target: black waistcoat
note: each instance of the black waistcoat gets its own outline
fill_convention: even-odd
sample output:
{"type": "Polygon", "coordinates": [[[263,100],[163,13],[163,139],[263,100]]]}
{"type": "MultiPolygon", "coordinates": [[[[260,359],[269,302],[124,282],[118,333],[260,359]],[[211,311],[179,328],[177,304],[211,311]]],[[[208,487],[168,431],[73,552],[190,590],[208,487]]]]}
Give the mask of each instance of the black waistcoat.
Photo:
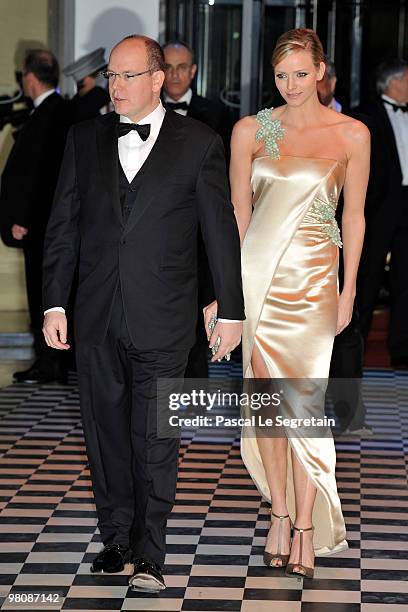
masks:
{"type": "Polygon", "coordinates": [[[119,184],[119,193],[122,212],[124,223],[126,224],[132,209],[135,204],[142,177],[142,174],[137,173],[130,184],[127,178],[119,161],[118,160],[119,184]]]}

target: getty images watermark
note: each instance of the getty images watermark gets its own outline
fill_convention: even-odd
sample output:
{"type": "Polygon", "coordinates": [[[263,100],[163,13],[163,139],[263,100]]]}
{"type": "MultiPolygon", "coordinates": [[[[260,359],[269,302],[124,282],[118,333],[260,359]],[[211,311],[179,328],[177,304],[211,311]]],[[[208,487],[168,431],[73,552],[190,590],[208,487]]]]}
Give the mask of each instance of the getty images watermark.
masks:
{"type": "Polygon", "coordinates": [[[248,381],[242,380],[191,380],[159,379],[158,384],[158,432],[161,437],[174,437],[180,435],[181,429],[241,429],[244,436],[252,436],[279,437],[283,436],[324,437],[331,434],[331,428],[337,427],[335,415],[325,415],[325,393],[328,381],[318,380],[282,379],[272,381],[252,379],[248,381]]]}

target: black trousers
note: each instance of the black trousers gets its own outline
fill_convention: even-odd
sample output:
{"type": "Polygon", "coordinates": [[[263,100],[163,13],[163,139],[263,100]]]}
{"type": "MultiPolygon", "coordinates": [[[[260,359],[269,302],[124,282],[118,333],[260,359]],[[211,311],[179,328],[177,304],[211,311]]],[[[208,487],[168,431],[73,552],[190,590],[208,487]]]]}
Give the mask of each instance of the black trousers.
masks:
{"type": "MultiPolygon", "coordinates": [[[[23,239],[23,250],[25,266],[26,291],[30,317],[30,326],[34,341],[33,347],[36,357],[36,364],[39,368],[43,372],[57,377],[66,373],[71,366],[72,358],[72,352],[62,352],[47,346],[45,342],[42,330],[44,314],[43,310],[42,289],[42,273],[44,240],[44,236],[42,232],[33,232],[23,239]]],[[[68,311],[69,331],[72,327],[72,317],[68,311]]],[[[68,339],[72,347],[72,336],[68,339]]]]}
{"type": "Polygon", "coordinates": [[[334,411],[339,421],[340,426],[344,429],[348,428],[357,429],[363,426],[365,422],[366,410],[362,396],[363,350],[363,339],[360,327],[358,314],[355,307],[350,324],[339,334],[335,337],[334,341],[330,367],[329,392],[333,402],[334,411]]]}
{"type": "Polygon", "coordinates": [[[209,372],[209,368],[208,364],[209,358],[209,346],[205,331],[201,312],[202,308],[199,307],[199,317],[197,322],[195,343],[189,353],[185,374],[185,378],[208,378],[209,372]]]}
{"type": "Polygon", "coordinates": [[[166,522],[175,500],[178,461],[179,439],[160,439],[157,435],[157,378],[183,377],[189,351],[141,351],[132,345],[126,325],[120,293],[118,289],[106,337],[103,343],[97,346],[77,344],[77,361],[82,419],[98,517],[98,524],[104,544],[111,542],[131,547],[136,557],[144,557],[163,566],[165,557],[165,534],[166,522]]]}
{"type": "Polygon", "coordinates": [[[43,319],[42,296],[42,279],[43,237],[27,235],[23,242],[23,249],[25,265],[26,288],[28,305],[29,309],[31,328],[34,338],[34,350],[38,358],[46,351],[47,346],[43,337],[42,330],[43,319]]]}
{"type": "Polygon", "coordinates": [[[379,211],[374,218],[368,220],[365,240],[358,278],[358,307],[363,335],[365,342],[370,329],[373,313],[383,277],[387,253],[391,251],[390,284],[391,291],[390,300],[390,324],[388,336],[388,343],[391,356],[395,358],[408,358],[408,253],[408,187],[404,187],[402,191],[404,200],[400,218],[392,221],[388,210],[379,211]]]}

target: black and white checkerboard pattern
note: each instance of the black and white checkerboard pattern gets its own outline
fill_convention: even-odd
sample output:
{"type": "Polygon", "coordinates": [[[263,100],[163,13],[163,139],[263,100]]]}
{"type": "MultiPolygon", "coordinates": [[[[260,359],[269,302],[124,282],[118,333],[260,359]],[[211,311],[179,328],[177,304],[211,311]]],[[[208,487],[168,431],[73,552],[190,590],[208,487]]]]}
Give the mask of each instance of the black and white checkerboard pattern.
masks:
{"type": "MultiPolygon", "coordinates": [[[[168,588],[160,595],[146,595],[133,592],[126,586],[131,565],[118,575],[91,575],[90,562],[101,546],[96,526],[96,518],[81,426],[77,391],[74,379],[70,385],[33,387],[16,385],[0,390],[0,449],[2,453],[0,468],[0,603],[3,610],[150,611],[334,612],[400,612],[408,610],[408,499],[407,476],[408,414],[408,375],[370,371],[364,380],[370,421],[380,435],[370,439],[339,438],[336,443],[338,455],[337,472],[338,484],[348,531],[349,550],[335,557],[319,558],[314,580],[286,578],[282,569],[270,570],[262,564],[262,549],[268,526],[268,507],[261,500],[241,461],[238,436],[232,431],[216,436],[187,434],[182,440],[176,505],[168,524],[168,554],[166,558],[165,577],[168,588]]],[[[239,376],[239,367],[233,363],[222,365],[222,375],[239,376]]]]}

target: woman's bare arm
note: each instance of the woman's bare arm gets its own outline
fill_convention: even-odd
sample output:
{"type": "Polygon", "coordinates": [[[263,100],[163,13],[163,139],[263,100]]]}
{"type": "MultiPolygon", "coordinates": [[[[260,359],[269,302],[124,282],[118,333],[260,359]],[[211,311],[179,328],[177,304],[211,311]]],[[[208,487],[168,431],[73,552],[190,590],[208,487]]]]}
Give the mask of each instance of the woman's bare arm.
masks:
{"type": "Polygon", "coordinates": [[[238,121],[234,127],[231,140],[231,154],[230,173],[231,197],[239,230],[240,238],[242,245],[252,214],[252,200],[251,171],[257,125],[253,117],[246,117],[238,121]]]}
{"type": "Polygon", "coordinates": [[[370,167],[370,132],[363,123],[354,120],[345,133],[349,146],[349,156],[344,187],[344,206],[342,218],[342,229],[344,272],[344,281],[339,303],[339,309],[337,333],[339,333],[347,326],[351,319],[354,299],[355,298],[357,273],[364,239],[365,226],[364,207],[370,167]]]}

